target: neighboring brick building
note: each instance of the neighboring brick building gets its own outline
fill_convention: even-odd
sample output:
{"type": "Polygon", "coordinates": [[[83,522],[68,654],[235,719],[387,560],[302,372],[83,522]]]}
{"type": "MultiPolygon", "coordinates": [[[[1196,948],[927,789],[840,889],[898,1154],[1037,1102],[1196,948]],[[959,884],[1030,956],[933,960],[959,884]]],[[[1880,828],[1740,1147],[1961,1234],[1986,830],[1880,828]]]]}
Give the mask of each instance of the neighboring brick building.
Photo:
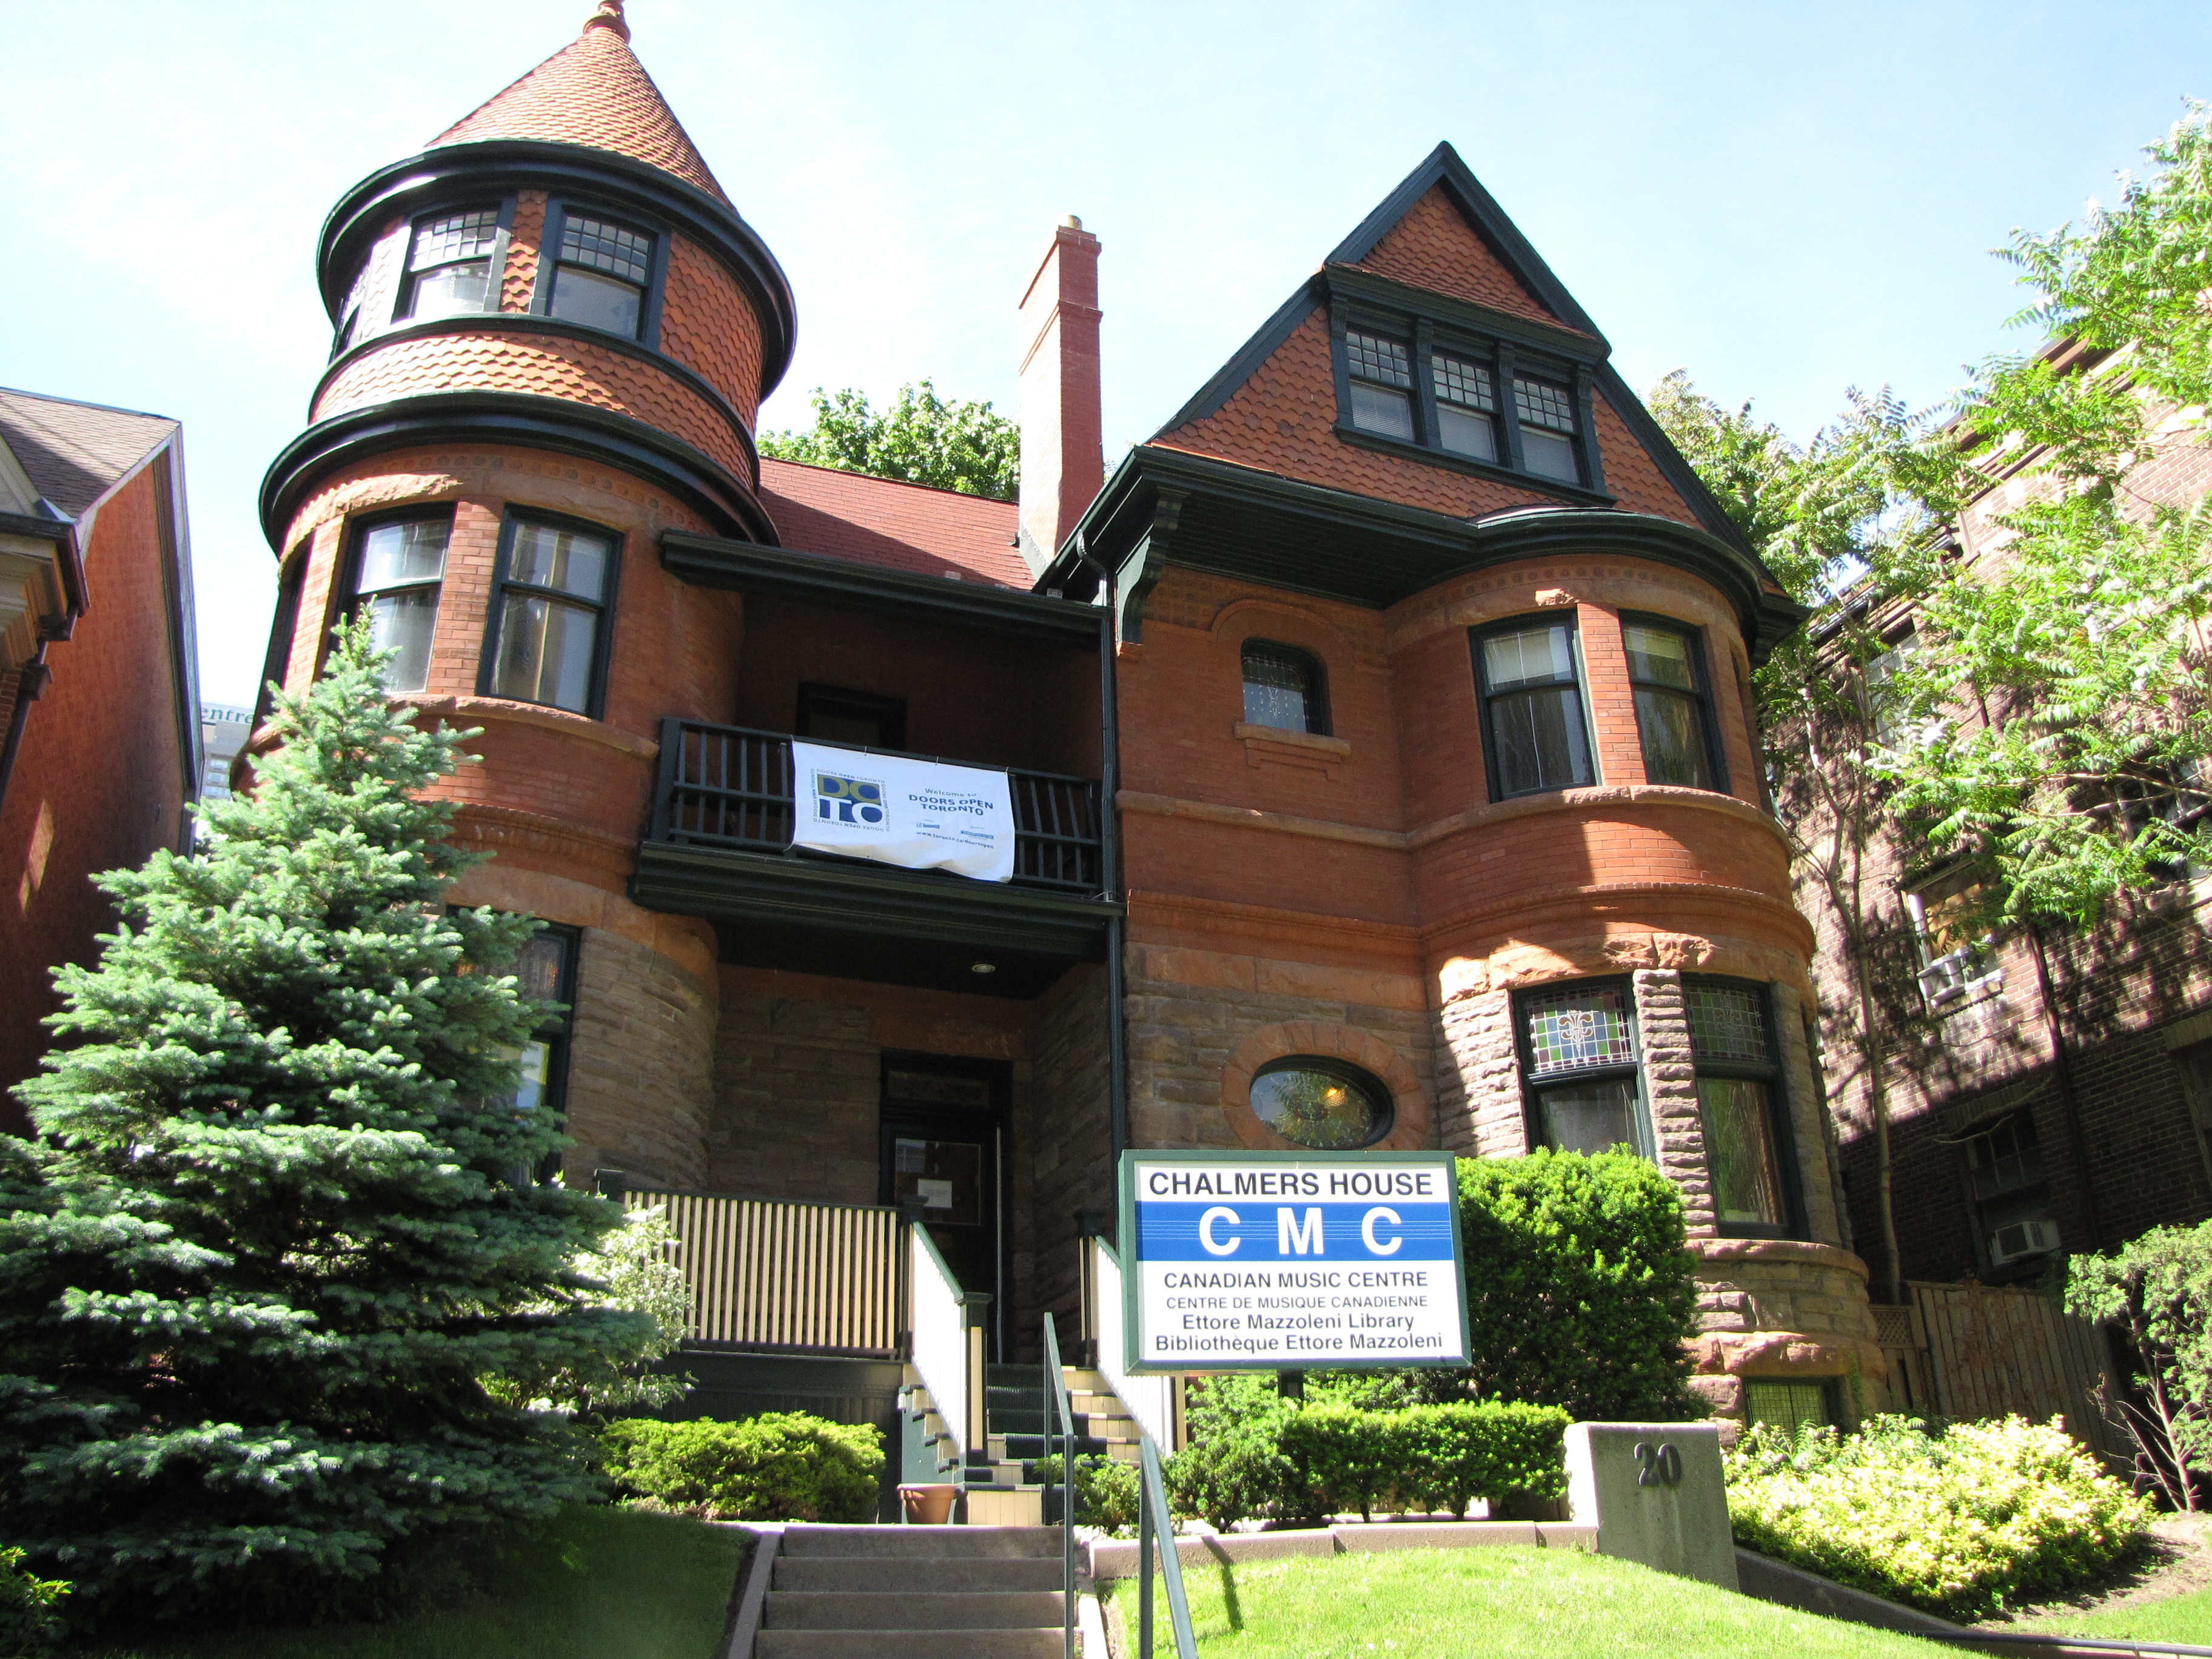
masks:
{"type": "MultiPolygon", "coordinates": [[[[1880,1272],[1902,1280],[2020,1284],[2041,1279],[2055,1251],[2110,1249],[2156,1224],[2195,1223],[2212,1215],[2212,943],[2205,927],[2212,884],[2197,871],[2155,892],[2123,895],[2094,931],[2051,922],[1974,942],[1947,921],[1949,903],[1973,878],[1970,867],[1934,857],[1905,823],[1886,822],[1869,853],[1864,906],[1893,963],[1882,1000],[1899,1257],[1893,1268],[1881,1248],[1877,1147],[1867,1085],[1842,1030],[1826,1047],[1850,1222],[1858,1246],[1880,1272]]],[[[1985,491],[1968,505],[1954,528],[1960,558],[1978,562],[2001,558],[2007,534],[1997,520],[2051,487],[2039,450],[2004,451],[1985,491]]],[[[2178,422],[2163,433],[2156,457],[2129,475],[2129,489],[2145,502],[2192,505],[2212,488],[2212,449],[2178,422]]],[[[1833,1008],[1852,1007],[1841,921],[1808,879],[1800,897],[1822,936],[1814,969],[1833,1008]]],[[[1909,651],[1915,623],[1908,607],[1892,603],[1873,624],[1893,650],[1909,651]]],[[[2106,355],[2054,347],[2061,366],[2092,372],[2106,355]]]]}
{"type": "Polygon", "coordinates": [[[532,971],[575,1010],[530,1058],[574,1134],[570,1175],[862,1206],[914,1195],[968,1220],[932,1229],[965,1285],[991,1290],[1001,1352],[1031,1349],[1039,1311],[1073,1311],[1078,1230],[1111,1201],[1115,1152],[1131,1147],[1442,1146],[1474,1156],[1631,1140],[1680,1183],[1705,1281],[1699,1386],[1735,1415],[1750,1379],[1780,1390],[1761,1410],[1821,1410],[1847,1373],[1881,1384],[1860,1262],[1844,1249],[1807,1034],[1810,930],[1791,906],[1785,842],[1760,799],[1747,676],[1798,617],[1608,364],[1607,342],[1449,149],[1441,146],[1162,431],[1106,478],[1099,444],[1097,238],[1060,227],[1021,299],[1024,471],[1019,507],[755,458],[754,414],[790,357],[793,296],[633,57],[612,0],[575,42],[435,141],[349,190],[326,223],[319,270],[337,339],[304,431],[270,468],[262,505],[282,571],[271,677],[304,684],[337,616],[365,611],[395,647],[394,695],[470,726],[483,763],[448,782],[463,839],[498,853],[455,893],[556,922],[532,971]],[[793,736],[1011,769],[1022,849],[1007,885],[790,854],[793,736]]]}
{"type": "Polygon", "coordinates": [[[181,846],[200,771],[191,593],[179,427],[170,419],[26,392],[0,390],[0,1133],[28,1127],[11,1087],[35,1073],[50,1036],[40,1021],[58,1006],[49,979],[54,965],[94,960],[98,933],[114,926],[114,908],[88,878],[107,869],[140,865],[156,848],[181,846]]]}

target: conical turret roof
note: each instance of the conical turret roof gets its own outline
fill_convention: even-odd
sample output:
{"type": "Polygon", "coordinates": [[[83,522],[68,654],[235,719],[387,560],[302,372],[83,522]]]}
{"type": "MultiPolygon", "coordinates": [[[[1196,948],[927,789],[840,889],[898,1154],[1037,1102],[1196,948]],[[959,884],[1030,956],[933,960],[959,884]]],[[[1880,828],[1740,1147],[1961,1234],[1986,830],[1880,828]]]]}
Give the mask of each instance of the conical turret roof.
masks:
{"type": "Polygon", "coordinates": [[[431,141],[427,148],[499,139],[529,139],[578,144],[614,152],[654,166],[726,203],[728,198],[630,46],[621,0],[599,0],[598,10],[587,20],[579,38],[431,141]]]}

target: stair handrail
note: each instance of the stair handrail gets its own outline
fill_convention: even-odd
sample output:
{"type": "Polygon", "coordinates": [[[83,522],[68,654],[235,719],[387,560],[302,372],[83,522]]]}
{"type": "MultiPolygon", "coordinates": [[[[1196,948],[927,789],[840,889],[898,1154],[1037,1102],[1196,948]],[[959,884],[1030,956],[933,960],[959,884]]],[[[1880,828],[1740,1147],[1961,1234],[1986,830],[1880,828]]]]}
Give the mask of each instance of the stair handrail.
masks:
{"type": "Polygon", "coordinates": [[[1151,1434],[1139,1425],[1140,1485],[1139,1623],[1140,1627],[1139,1659],[1153,1659],[1154,1625],[1152,1608],[1152,1555],[1158,1543],[1178,1659],[1196,1659],[1195,1642],[1181,1568],[1173,1520],[1165,1497],[1164,1473],[1158,1448],[1151,1434]]]}
{"type": "MultiPolygon", "coordinates": [[[[955,1483],[963,1485],[968,1454],[971,1443],[971,1402],[980,1403],[972,1360],[969,1333],[971,1294],[963,1291],[922,1224],[915,1221],[909,1224],[911,1362],[930,1396],[930,1403],[954,1449],[950,1463],[955,1483]]],[[[939,1455],[939,1473],[945,1473],[948,1461],[939,1455]]]]}
{"type": "Polygon", "coordinates": [[[1129,1358],[1124,1349],[1122,1274],[1117,1252],[1102,1238],[1091,1237],[1083,1241],[1091,1254],[1095,1328],[1086,1334],[1093,1341],[1097,1369],[1133,1419],[1157,1441],[1175,1449],[1174,1378],[1163,1375],[1130,1375],[1126,1368],[1129,1358]]]}
{"type": "MultiPolygon", "coordinates": [[[[1076,1632],[1074,1516],[1076,1503],[1074,1457],[1075,1435],[1071,1397],[1066,1388],[1053,1316],[1048,1311],[1043,1316],[1043,1338],[1045,1413],[1043,1421],[1046,1455],[1052,1457],[1055,1437],[1060,1445],[1057,1471],[1062,1490],[1061,1499],[1064,1637],[1064,1659],[1075,1659],[1076,1632]]],[[[1042,1489],[1048,1506],[1054,1481],[1048,1476],[1042,1489]]]]}

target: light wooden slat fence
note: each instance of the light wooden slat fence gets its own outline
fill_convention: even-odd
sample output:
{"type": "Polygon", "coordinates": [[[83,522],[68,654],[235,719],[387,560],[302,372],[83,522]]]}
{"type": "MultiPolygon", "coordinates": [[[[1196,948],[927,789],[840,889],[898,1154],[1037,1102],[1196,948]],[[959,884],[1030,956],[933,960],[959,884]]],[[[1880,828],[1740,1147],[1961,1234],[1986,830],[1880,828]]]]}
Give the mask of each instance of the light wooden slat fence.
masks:
{"type": "Polygon", "coordinates": [[[902,1355],[905,1288],[900,1217],[892,1209],[784,1202],[715,1194],[630,1188],[622,1197],[628,1210],[665,1207],[679,1244],[675,1258],[691,1290],[694,1310],[693,1341],[719,1349],[896,1358],[902,1355]]]}

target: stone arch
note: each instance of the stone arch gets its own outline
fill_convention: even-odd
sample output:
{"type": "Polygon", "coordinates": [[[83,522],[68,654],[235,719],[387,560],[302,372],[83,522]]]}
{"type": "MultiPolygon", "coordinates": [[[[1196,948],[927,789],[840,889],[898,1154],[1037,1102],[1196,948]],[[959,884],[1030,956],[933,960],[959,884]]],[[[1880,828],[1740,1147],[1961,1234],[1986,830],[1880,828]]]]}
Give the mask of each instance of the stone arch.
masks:
{"type": "Polygon", "coordinates": [[[1254,1075],[1268,1061],[1291,1054],[1311,1054],[1347,1061],[1374,1075],[1390,1091],[1394,1116],[1391,1131],[1367,1151],[1422,1150],[1431,1144],[1433,1115],[1428,1094],[1413,1066],[1391,1046],[1370,1032],[1329,1022],[1297,1021],[1261,1027],[1248,1034],[1233,1051],[1223,1071],[1220,1098],[1229,1126],[1243,1145],[1250,1149],[1294,1152],[1309,1151],[1273,1131],[1259,1119],[1249,1103],[1254,1075]]]}

